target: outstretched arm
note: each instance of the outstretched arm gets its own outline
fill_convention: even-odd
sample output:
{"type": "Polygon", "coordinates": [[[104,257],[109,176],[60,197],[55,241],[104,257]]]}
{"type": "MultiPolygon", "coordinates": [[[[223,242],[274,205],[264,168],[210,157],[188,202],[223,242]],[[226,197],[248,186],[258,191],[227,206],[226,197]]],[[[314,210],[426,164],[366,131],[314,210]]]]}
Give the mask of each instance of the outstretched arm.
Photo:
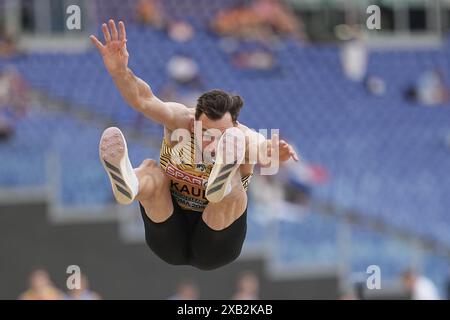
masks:
{"type": "Polygon", "coordinates": [[[91,41],[97,48],[102,56],[106,68],[126,102],[132,107],[154,121],[163,125],[171,130],[179,128],[188,128],[190,121],[188,108],[181,104],[170,102],[164,102],[156,97],[148,84],[136,76],[128,67],[129,55],[126,45],[127,42],[125,25],[121,20],[119,23],[119,32],[114,21],[110,19],[109,26],[103,23],[102,28],[105,44],[101,42],[93,35],[90,36],[91,41]]]}

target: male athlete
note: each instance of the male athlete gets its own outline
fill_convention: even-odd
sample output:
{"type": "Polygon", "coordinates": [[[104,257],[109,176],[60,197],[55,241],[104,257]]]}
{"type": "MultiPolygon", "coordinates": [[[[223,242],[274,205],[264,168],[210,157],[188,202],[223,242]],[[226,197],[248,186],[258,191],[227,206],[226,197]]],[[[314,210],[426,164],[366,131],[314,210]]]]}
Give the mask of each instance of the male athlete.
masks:
{"type": "MultiPolygon", "coordinates": [[[[136,110],[152,120],[165,126],[161,150],[159,167],[154,160],[146,160],[135,170],[128,159],[126,140],[118,128],[109,128],[103,133],[99,148],[101,161],[108,174],[116,200],[122,204],[130,204],[135,200],[139,202],[145,228],[146,242],[154,253],[169,264],[178,265],[190,265],[203,270],[213,270],[234,261],[240,254],[246,233],[247,198],[246,190],[256,162],[249,161],[251,147],[256,145],[258,163],[272,154],[279,156],[274,161],[299,160],[293,148],[284,141],[276,139],[257,139],[257,134],[237,121],[243,102],[241,98],[219,90],[208,91],[199,98],[196,108],[190,108],[178,103],[162,101],[155,96],[148,84],[134,75],[128,67],[129,55],[126,46],[126,30],[123,22],[118,22],[119,31],[114,21],[110,20],[109,25],[103,24],[104,45],[93,34],[90,39],[102,55],[105,66],[125,101],[136,110]],[[200,141],[196,131],[200,124],[200,141]],[[196,161],[199,152],[202,160],[196,161]]],[[[262,165],[271,165],[266,161],[262,165]]]]}

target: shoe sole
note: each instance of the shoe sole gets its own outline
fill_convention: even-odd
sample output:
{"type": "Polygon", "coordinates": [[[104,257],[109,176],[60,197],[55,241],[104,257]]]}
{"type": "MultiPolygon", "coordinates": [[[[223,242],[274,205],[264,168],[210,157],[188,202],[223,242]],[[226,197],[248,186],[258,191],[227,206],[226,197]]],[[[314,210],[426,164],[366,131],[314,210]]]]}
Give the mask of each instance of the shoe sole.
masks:
{"type": "Polygon", "coordinates": [[[244,159],[245,153],[245,139],[238,139],[243,137],[242,133],[238,128],[233,128],[227,130],[219,142],[216,151],[216,160],[208,180],[208,184],[206,190],[206,197],[209,202],[216,203],[220,202],[225,197],[231,183],[231,180],[238,170],[244,159]],[[224,153],[223,145],[226,139],[237,137],[236,152],[235,157],[233,157],[234,150],[228,150],[224,153]],[[235,160],[228,163],[225,161],[231,159],[229,158],[235,158],[235,160]],[[236,132],[237,129],[240,132],[236,132]]]}
{"type": "Polygon", "coordinates": [[[120,129],[112,127],[105,130],[102,135],[99,146],[99,155],[102,164],[109,177],[114,195],[117,202],[124,205],[128,205],[132,203],[138,192],[138,181],[128,157],[128,151],[126,141],[120,129]]]}

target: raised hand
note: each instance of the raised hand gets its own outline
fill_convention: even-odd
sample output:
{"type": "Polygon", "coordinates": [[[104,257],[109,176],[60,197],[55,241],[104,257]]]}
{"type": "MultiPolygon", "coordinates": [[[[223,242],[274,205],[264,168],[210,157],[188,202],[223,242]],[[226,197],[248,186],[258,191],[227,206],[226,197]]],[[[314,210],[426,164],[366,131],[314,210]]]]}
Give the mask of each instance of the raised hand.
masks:
{"type": "Polygon", "coordinates": [[[296,152],[293,147],[283,140],[281,140],[279,144],[279,149],[280,161],[283,162],[289,160],[291,157],[294,161],[298,162],[299,160],[299,158],[296,152]]]}
{"type": "Polygon", "coordinates": [[[102,26],[103,36],[104,34],[105,45],[101,42],[93,35],[90,36],[92,43],[97,47],[103,58],[105,66],[109,73],[113,76],[120,74],[127,71],[129,56],[126,45],[127,40],[126,37],[126,31],[124,23],[121,20],[118,25],[119,31],[117,30],[115,22],[111,19],[109,22],[109,27],[105,22],[102,26]]]}
{"type": "Polygon", "coordinates": [[[272,148],[274,148],[278,149],[279,157],[280,162],[284,162],[287,161],[292,158],[293,160],[297,162],[299,161],[299,157],[292,146],[288,144],[285,140],[279,140],[278,134],[277,136],[276,134],[272,136],[272,148]]]}

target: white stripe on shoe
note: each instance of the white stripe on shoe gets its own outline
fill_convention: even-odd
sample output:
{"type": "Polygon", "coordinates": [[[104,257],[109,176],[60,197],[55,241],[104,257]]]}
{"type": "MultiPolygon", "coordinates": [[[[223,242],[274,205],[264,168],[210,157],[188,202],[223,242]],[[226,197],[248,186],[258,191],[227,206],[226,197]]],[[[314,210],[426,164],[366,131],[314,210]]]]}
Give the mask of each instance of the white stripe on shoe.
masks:
{"type": "Polygon", "coordinates": [[[234,128],[230,128],[224,133],[219,142],[216,151],[216,160],[209,177],[206,192],[206,197],[209,202],[216,203],[220,202],[225,196],[231,192],[231,182],[233,177],[236,173],[244,160],[245,152],[245,137],[240,129],[234,128]],[[227,144],[231,139],[232,143],[227,144]]]}
{"type": "Polygon", "coordinates": [[[117,202],[124,205],[132,204],[139,190],[138,181],[128,156],[128,151],[126,141],[120,129],[112,127],[105,130],[102,135],[99,146],[99,154],[101,162],[109,177],[114,195],[117,202]]]}

